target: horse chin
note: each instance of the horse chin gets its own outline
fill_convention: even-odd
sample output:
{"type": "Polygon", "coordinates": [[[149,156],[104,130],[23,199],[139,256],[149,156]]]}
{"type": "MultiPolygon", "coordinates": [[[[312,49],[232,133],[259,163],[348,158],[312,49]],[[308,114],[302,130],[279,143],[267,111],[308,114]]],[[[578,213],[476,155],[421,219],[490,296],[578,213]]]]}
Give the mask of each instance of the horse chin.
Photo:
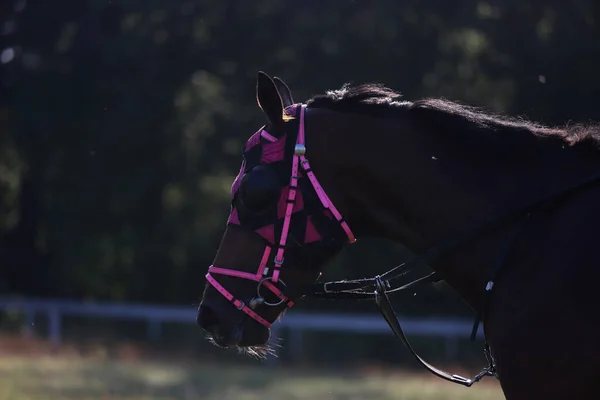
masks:
{"type": "MultiPolygon", "coordinates": [[[[249,346],[237,346],[237,349],[240,354],[243,354],[255,359],[264,360],[269,356],[276,356],[276,349],[274,345],[266,343],[268,344],[249,346]]],[[[279,347],[279,345],[276,346],[279,347]]]]}
{"type": "MultiPolygon", "coordinates": [[[[271,334],[270,329],[265,328],[251,331],[238,326],[233,329],[232,336],[235,340],[227,342],[222,341],[219,337],[216,337],[211,334],[207,334],[207,339],[213,344],[218,347],[228,349],[235,349],[241,354],[254,358],[263,360],[270,356],[276,356],[276,347],[280,347],[279,343],[273,344],[274,340],[271,340],[271,334]]],[[[279,338],[277,338],[276,342],[280,342],[279,338]]]]}

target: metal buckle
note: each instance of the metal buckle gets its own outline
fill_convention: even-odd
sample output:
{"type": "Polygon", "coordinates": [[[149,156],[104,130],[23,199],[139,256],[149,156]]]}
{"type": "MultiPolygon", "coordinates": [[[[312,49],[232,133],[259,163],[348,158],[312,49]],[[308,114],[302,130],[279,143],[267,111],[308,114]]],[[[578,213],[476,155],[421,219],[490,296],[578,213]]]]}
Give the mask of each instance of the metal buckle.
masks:
{"type": "Polygon", "coordinates": [[[305,145],[301,144],[296,144],[294,150],[294,155],[299,156],[305,155],[306,151],[306,149],[305,145]]]}
{"type": "Polygon", "coordinates": [[[376,303],[379,305],[381,301],[382,296],[385,296],[386,290],[384,281],[381,278],[378,274],[375,278],[375,287],[374,294],[376,303]]]}
{"type": "Polygon", "coordinates": [[[246,305],[243,301],[239,300],[240,301],[240,305],[235,307],[237,308],[237,309],[241,311],[246,305]]]}

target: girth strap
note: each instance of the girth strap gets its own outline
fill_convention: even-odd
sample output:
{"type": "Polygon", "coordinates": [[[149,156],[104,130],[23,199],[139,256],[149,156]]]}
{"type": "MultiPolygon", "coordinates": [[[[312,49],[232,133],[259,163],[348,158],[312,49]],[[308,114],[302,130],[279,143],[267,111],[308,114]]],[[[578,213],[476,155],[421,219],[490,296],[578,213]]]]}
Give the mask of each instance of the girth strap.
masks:
{"type": "Polygon", "coordinates": [[[530,214],[529,212],[518,228],[510,241],[506,245],[497,259],[490,269],[484,290],[484,297],[477,311],[470,338],[472,342],[475,340],[479,325],[483,318],[491,301],[491,297],[495,282],[509,252],[513,248],[521,234],[526,223],[529,220],[530,214]]]}

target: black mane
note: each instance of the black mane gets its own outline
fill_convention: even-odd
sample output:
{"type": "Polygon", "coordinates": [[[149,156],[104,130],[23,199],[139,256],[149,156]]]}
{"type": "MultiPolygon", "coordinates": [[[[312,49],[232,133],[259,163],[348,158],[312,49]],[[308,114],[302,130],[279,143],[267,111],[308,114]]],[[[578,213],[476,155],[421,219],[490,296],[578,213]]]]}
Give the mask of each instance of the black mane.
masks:
{"type": "Polygon", "coordinates": [[[401,94],[380,84],[370,83],[353,86],[348,84],[343,85],[341,89],[327,91],[325,94],[317,95],[310,99],[307,103],[307,107],[314,108],[326,108],[337,111],[345,112],[366,114],[375,116],[388,115],[396,115],[406,109],[412,103],[405,101],[401,101],[401,94]]]}
{"type": "Polygon", "coordinates": [[[556,136],[571,145],[578,143],[584,143],[592,142],[595,147],[600,146],[600,126],[575,124],[559,128],[548,127],[522,118],[515,118],[486,112],[478,108],[440,98],[426,98],[411,102],[401,100],[401,94],[383,85],[374,83],[354,85],[346,84],[339,89],[328,91],[324,94],[314,96],[307,102],[307,106],[313,108],[327,108],[335,111],[365,114],[376,116],[397,116],[404,115],[408,112],[418,115],[430,121],[434,121],[442,127],[458,129],[464,132],[472,132],[484,130],[503,131],[526,131],[545,136],[556,136]]]}

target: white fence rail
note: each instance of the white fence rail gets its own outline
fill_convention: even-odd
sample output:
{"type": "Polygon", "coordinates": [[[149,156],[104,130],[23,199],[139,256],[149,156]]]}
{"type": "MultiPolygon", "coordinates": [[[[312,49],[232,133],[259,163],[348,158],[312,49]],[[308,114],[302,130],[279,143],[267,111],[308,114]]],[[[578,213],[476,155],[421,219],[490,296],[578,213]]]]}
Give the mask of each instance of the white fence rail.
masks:
{"type": "MultiPolygon", "coordinates": [[[[48,320],[48,339],[55,346],[60,345],[62,338],[62,320],[64,316],[94,317],[127,320],[141,320],[147,322],[147,335],[149,340],[157,340],[160,336],[162,323],[173,322],[187,324],[196,324],[196,307],[191,307],[98,302],[82,302],[62,300],[22,299],[0,298],[0,311],[22,313],[25,317],[24,333],[32,336],[32,326],[37,315],[45,315],[48,320]]],[[[289,311],[283,319],[272,326],[274,330],[286,329],[289,333],[288,343],[292,356],[302,354],[302,333],[306,331],[345,332],[360,334],[392,334],[390,328],[379,314],[310,313],[298,311],[289,311]]],[[[451,358],[456,355],[458,339],[469,337],[472,321],[470,320],[451,318],[408,318],[400,316],[403,328],[408,336],[436,337],[445,339],[446,355],[451,358]]]]}

